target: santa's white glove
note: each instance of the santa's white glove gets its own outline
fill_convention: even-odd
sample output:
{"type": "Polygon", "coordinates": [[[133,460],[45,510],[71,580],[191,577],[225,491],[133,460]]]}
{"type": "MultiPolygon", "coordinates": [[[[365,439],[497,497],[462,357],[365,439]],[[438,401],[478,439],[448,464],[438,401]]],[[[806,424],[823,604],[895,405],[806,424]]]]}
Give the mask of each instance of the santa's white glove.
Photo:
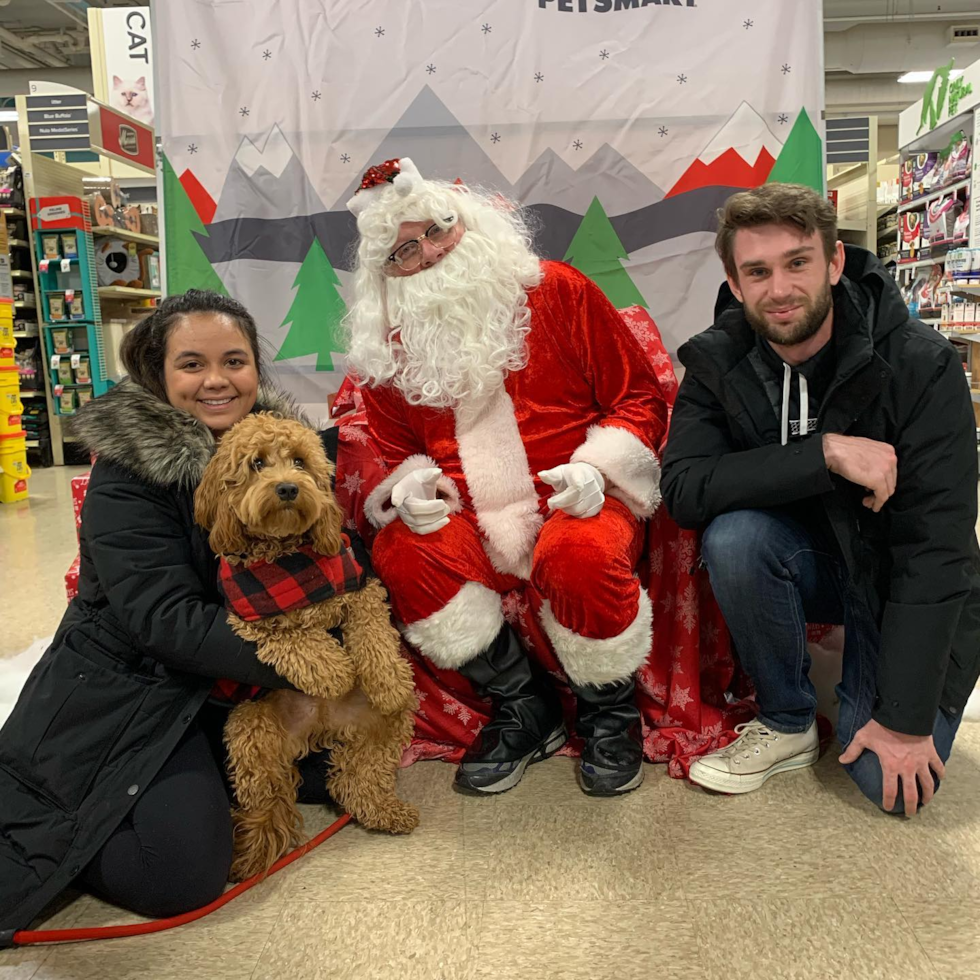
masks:
{"type": "Polygon", "coordinates": [[[412,532],[422,535],[432,533],[446,526],[449,522],[449,506],[444,499],[437,498],[436,485],[443,472],[437,467],[417,469],[404,477],[393,487],[391,494],[391,503],[401,519],[412,532]]]}
{"type": "Polygon", "coordinates": [[[582,518],[596,516],[601,510],[605,500],[604,490],[605,484],[602,474],[591,464],[583,462],[572,462],[538,473],[540,479],[554,488],[556,492],[547,501],[550,510],[560,509],[572,516],[582,518]]]}

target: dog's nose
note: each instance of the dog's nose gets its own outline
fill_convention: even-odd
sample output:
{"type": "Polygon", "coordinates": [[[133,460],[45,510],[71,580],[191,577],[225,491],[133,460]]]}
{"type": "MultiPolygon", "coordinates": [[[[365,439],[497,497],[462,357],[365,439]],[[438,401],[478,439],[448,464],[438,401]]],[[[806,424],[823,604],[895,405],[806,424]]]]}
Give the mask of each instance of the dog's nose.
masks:
{"type": "Polygon", "coordinates": [[[298,493],[298,486],[294,483],[283,482],[276,485],[276,493],[281,501],[288,502],[296,500],[298,493]]]}

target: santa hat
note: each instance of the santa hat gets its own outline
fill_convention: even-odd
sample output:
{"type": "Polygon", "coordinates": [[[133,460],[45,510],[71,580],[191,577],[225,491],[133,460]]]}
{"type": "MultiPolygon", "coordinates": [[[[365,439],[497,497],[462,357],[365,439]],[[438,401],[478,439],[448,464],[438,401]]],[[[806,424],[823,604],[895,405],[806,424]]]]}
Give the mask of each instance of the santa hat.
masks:
{"type": "Polygon", "coordinates": [[[423,185],[423,178],[410,158],[395,158],[376,166],[370,167],[363,176],[359,188],[347,203],[347,207],[357,217],[372,204],[389,185],[393,185],[398,195],[403,198],[408,196],[423,185]]]}

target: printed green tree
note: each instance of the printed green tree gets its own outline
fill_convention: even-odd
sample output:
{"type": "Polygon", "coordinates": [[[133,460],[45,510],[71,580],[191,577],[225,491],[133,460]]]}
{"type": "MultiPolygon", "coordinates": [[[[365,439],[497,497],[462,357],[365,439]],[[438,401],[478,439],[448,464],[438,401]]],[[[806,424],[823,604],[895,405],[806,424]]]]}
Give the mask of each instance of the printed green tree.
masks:
{"type": "Polygon", "coordinates": [[[227,290],[203,251],[195,234],[208,238],[203,224],[194,206],[166,156],[163,156],[163,170],[165,207],[167,290],[170,295],[182,293],[191,288],[212,290],[223,295],[228,295],[227,290]]]}
{"type": "Polygon", "coordinates": [[[805,109],[801,109],[789,135],[767,179],[767,183],[781,182],[802,184],[810,187],[823,194],[825,174],[823,162],[823,147],[821,138],[811,122],[805,109]]]}
{"type": "Polygon", "coordinates": [[[316,371],[334,371],[331,353],[345,350],[340,324],[346,312],[346,307],[338,291],[340,281],[326,256],[318,239],[314,239],[293,284],[297,291],[282,325],[292,323],[275,360],[280,361],[315,353],[317,357],[316,371]]]}
{"type": "Polygon", "coordinates": [[[618,310],[637,305],[647,308],[647,303],[621,263],[628,255],[598,198],[594,197],[562,260],[569,263],[593,280],[618,310]]]}

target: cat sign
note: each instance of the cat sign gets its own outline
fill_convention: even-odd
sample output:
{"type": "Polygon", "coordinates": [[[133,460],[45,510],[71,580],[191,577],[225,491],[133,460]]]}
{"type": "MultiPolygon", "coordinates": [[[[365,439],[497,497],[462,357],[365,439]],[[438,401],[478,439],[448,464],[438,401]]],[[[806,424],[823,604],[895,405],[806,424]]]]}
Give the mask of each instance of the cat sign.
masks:
{"type": "Polygon", "coordinates": [[[88,12],[92,54],[93,80],[96,98],[116,111],[129,116],[145,126],[154,126],[153,59],[151,28],[149,7],[131,7],[99,8],[90,7],[88,12]]]}

